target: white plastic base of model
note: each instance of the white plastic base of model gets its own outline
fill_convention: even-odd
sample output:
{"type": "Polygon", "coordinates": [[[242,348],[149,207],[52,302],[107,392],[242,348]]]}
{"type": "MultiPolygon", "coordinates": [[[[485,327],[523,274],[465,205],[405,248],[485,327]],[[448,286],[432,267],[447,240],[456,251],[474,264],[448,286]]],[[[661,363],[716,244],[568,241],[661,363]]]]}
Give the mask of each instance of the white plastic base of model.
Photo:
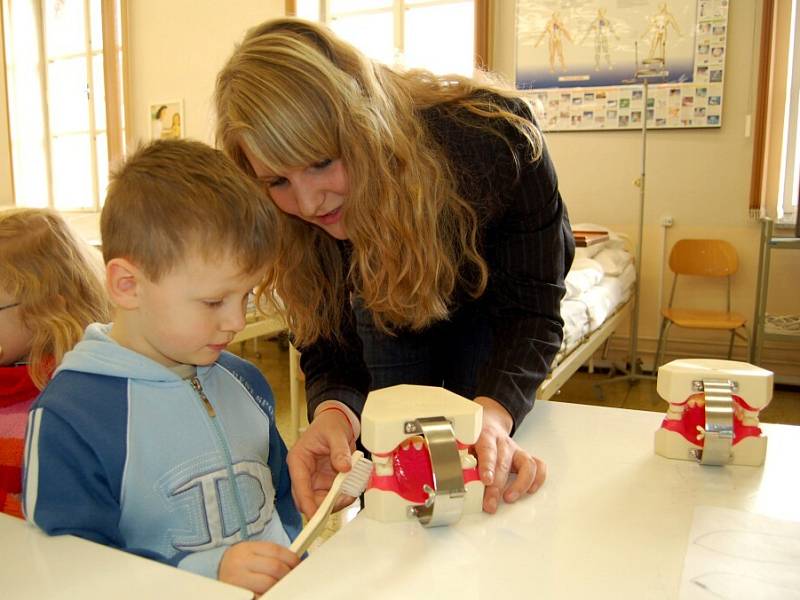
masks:
{"type": "Polygon", "coordinates": [[[657,391],[660,397],[672,405],[685,402],[689,396],[693,394],[692,382],[706,380],[731,380],[736,382],[738,387],[734,393],[755,409],[762,410],[771,402],[773,387],[773,372],[743,362],[717,359],[705,359],[693,358],[672,361],[658,368],[657,391]]]}
{"type": "MultiPolygon", "coordinates": [[[[393,492],[374,489],[368,489],[365,494],[365,503],[364,514],[368,517],[378,521],[389,522],[416,520],[415,516],[409,515],[408,507],[415,505],[393,492]]],[[[479,481],[471,481],[465,484],[466,494],[462,514],[481,513],[484,491],[484,485],[479,481]]]]}
{"type": "Polygon", "coordinates": [[[403,384],[374,391],[369,393],[361,418],[361,439],[364,447],[374,454],[384,454],[392,451],[413,434],[404,431],[404,424],[415,419],[442,416],[451,420],[456,439],[462,444],[473,445],[479,437],[482,424],[482,409],[481,405],[443,388],[439,387],[403,384]]]}
{"type": "MultiPolygon", "coordinates": [[[[694,461],[697,459],[689,452],[693,449],[700,449],[701,447],[686,440],[680,433],[662,428],[655,433],[655,453],[666,458],[694,461]]],[[[765,435],[759,437],[746,437],[733,446],[731,451],[732,457],[728,464],[744,466],[762,466],[766,457],[767,445],[767,439],[765,435]]]]}

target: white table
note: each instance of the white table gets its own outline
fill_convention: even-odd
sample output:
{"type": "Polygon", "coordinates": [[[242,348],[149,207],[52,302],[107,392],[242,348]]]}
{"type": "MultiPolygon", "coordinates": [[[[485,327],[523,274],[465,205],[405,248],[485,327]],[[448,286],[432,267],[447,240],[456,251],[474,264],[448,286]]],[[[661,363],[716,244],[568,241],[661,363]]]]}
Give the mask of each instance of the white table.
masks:
{"type": "Polygon", "coordinates": [[[0,597],[11,599],[27,599],[136,600],[170,598],[241,600],[253,598],[249,591],[71,536],[49,537],[25,521],[0,513],[0,597]]]}
{"type": "Polygon", "coordinates": [[[653,435],[664,415],[657,413],[539,401],[516,435],[517,442],[549,463],[548,481],[538,493],[513,505],[502,505],[496,515],[467,516],[454,526],[425,529],[415,523],[381,524],[360,515],[331,538],[265,596],[270,600],[296,598],[399,599],[417,598],[514,600],[520,598],[551,599],[668,599],[677,598],[694,507],[704,505],[745,510],[779,519],[800,520],[800,480],[797,460],[800,455],[800,427],[767,424],[764,429],[770,439],[765,467],[704,467],[692,462],[668,460],[653,454],[653,435]]]}

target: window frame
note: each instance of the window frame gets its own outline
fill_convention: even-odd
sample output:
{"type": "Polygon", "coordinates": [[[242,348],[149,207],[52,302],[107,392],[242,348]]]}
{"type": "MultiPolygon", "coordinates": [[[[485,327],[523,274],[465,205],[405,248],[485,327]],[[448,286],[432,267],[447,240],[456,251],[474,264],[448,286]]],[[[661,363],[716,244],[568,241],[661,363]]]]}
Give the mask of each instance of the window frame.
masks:
{"type": "Polygon", "coordinates": [[[50,56],[47,49],[48,31],[48,24],[44,16],[45,0],[36,0],[39,2],[38,21],[37,25],[42,34],[39,38],[42,70],[40,74],[42,89],[45,126],[45,161],[47,165],[48,181],[48,207],[55,208],[55,192],[53,180],[52,144],[57,138],[75,135],[88,135],[91,173],[92,203],[95,210],[87,209],[78,209],[73,212],[96,212],[100,207],[97,159],[97,136],[107,131],[97,128],[94,97],[96,93],[94,78],[94,57],[104,55],[104,47],[97,50],[92,49],[91,14],[91,0],[83,0],[84,36],[82,51],[50,56]],[[56,103],[54,98],[58,93],[50,83],[50,69],[59,61],[64,61],[83,57],[85,63],[87,83],[88,124],[86,130],[78,130],[53,134],[50,127],[50,106],[56,103]]]}
{"type": "MultiPolygon", "coordinates": [[[[491,38],[489,24],[490,19],[489,0],[472,0],[474,4],[475,15],[474,26],[474,53],[473,64],[476,69],[484,70],[490,68],[490,42],[491,38]]],[[[406,5],[404,0],[392,0],[392,7],[379,9],[365,9],[332,15],[329,9],[330,0],[319,0],[318,21],[328,24],[336,16],[350,16],[393,11],[394,15],[394,47],[402,53],[404,49],[404,13],[406,5]]],[[[429,0],[425,2],[418,2],[408,7],[424,7],[450,4],[462,0],[429,0]]],[[[285,12],[287,16],[297,16],[297,0],[285,0],[285,12]]]]}
{"type": "Polygon", "coordinates": [[[789,47],[787,55],[787,80],[782,142],[777,212],[778,220],[794,222],[800,202],[800,9],[795,1],[792,6],[789,47]]]}
{"type": "MultiPolygon", "coordinates": [[[[125,108],[125,52],[124,17],[127,8],[125,0],[100,0],[100,48],[92,49],[92,16],[93,0],[83,0],[84,39],[82,51],[47,56],[47,37],[46,0],[29,0],[33,8],[38,38],[38,76],[40,84],[42,131],[47,197],[46,207],[66,213],[96,213],[100,211],[104,200],[104,190],[99,189],[101,180],[98,161],[98,137],[106,136],[108,165],[122,158],[124,151],[124,133],[127,129],[122,121],[123,115],[127,115],[125,108]],[[88,123],[86,130],[61,132],[56,136],[51,131],[50,102],[58,93],[50,82],[49,70],[56,62],[84,57],[87,82],[88,123]],[[82,208],[63,207],[57,204],[53,167],[53,141],[57,137],[66,137],[71,135],[88,135],[89,145],[90,171],[92,196],[82,208]],[[103,57],[103,108],[96,106],[95,60],[98,55],[103,57]],[[105,111],[105,128],[97,128],[98,107],[105,111]],[[111,106],[113,102],[120,106],[111,106]]],[[[17,197],[18,189],[15,183],[15,159],[14,144],[15,136],[11,103],[7,97],[12,200],[15,206],[27,206],[17,197]]],[[[14,2],[19,0],[2,0],[0,26],[5,27],[14,2]]],[[[2,50],[6,68],[7,88],[9,92],[9,64],[17,60],[7,52],[8,44],[4,42],[2,50]]],[[[3,39],[7,41],[8,32],[4,30],[3,39]]]]}

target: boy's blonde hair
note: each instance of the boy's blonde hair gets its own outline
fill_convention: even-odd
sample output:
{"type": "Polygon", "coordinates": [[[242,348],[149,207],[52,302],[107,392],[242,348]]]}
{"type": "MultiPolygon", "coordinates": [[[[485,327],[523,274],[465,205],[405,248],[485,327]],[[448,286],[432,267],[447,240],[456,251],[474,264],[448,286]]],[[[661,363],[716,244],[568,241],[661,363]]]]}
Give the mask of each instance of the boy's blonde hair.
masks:
{"type": "Polygon", "coordinates": [[[353,250],[350,265],[343,265],[336,241],[318,227],[281,213],[276,241],[280,250],[277,263],[271,263],[264,283],[284,301],[291,330],[300,345],[338,334],[348,287],[361,297],[378,327],[387,332],[398,326],[420,329],[446,317],[455,289],[459,286],[475,298],[483,293],[488,279],[488,268],[479,250],[479,218],[473,206],[458,193],[458,177],[442,149],[433,139],[420,114],[435,106],[445,117],[504,139],[511,146],[504,132],[517,130],[529,141],[528,148],[510,148],[518,164],[539,157],[542,146],[541,135],[531,122],[513,113],[505,102],[512,94],[459,76],[439,77],[424,71],[397,72],[370,59],[320,25],[296,19],[277,19],[251,29],[218,76],[215,93],[218,144],[251,176],[255,175],[241,147],[245,146],[272,172],[278,173],[340,157],[349,177],[349,191],[342,218],[353,250]]]}
{"type": "Polygon", "coordinates": [[[101,218],[101,232],[103,255],[106,263],[115,258],[124,257],[135,264],[154,282],[184,261],[190,252],[198,252],[206,261],[228,256],[237,261],[243,273],[255,273],[272,259],[273,237],[276,210],[258,186],[241,172],[233,162],[220,151],[200,142],[185,140],[158,140],[140,148],[112,173],[101,218]]]}
{"type": "Polygon", "coordinates": [[[48,380],[53,368],[59,364],[64,355],[80,340],[87,325],[94,322],[106,322],[110,319],[109,306],[103,282],[104,278],[100,257],[92,255],[92,249],[75,235],[60,215],[49,209],[15,208],[0,211],[0,281],[4,290],[15,298],[19,305],[22,322],[32,334],[31,350],[28,358],[30,375],[35,385],[42,389],[48,380]]]}

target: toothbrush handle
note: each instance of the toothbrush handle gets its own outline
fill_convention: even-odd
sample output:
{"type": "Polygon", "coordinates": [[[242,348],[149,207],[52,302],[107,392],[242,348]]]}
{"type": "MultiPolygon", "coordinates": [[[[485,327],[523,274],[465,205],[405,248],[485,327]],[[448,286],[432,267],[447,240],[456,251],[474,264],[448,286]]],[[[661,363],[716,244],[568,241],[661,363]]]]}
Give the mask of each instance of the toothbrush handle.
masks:
{"type": "Polygon", "coordinates": [[[347,476],[347,473],[338,473],[328,493],[325,497],[315,513],[291,545],[290,550],[294,552],[299,556],[303,555],[311,544],[322,531],[327,520],[338,497],[342,483],[347,476]]]}

